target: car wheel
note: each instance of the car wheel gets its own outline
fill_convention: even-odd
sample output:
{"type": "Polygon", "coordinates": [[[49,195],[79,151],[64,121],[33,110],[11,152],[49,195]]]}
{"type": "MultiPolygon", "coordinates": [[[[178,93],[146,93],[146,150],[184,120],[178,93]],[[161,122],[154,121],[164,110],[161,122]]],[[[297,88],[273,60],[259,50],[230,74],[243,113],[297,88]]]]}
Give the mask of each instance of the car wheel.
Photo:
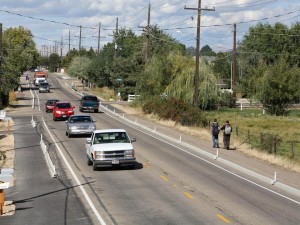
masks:
{"type": "Polygon", "coordinates": [[[87,155],[87,165],[89,166],[93,165],[93,163],[87,155]]]}
{"type": "Polygon", "coordinates": [[[94,113],[98,113],[100,111],[98,109],[94,109],[94,113]]]}
{"type": "Polygon", "coordinates": [[[71,138],[72,136],[68,131],[68,138],[71,138]]]}
{"type": "Polygon", "coordinates": [[[68,132],[66,131],[65,135],[68,136],[68,132]]]}
{"type": "Polygon", "coordinates": [[[53,116],[53,121],[54,121],[58,120],[54,117],[56,116],[53,116]]]}
{"type": "Polygon", "coordinates": [[[93,171],[97,171],[98,169],[97,164],[96,166],[95,162],[93,162],[93,171]]]}

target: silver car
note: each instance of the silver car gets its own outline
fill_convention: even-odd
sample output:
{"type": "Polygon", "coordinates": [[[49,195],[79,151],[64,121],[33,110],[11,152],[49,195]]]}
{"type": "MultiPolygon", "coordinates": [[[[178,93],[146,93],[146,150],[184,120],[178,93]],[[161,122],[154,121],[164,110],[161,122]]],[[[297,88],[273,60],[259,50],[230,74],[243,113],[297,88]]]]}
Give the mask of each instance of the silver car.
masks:
{"type": "Polygon", "coordinates": [[[96,128],[96,124],[94,123],[97,122],[93,120],[91,116],[82,114],[78,115],[75,114],[75,115],[70,116],[69,118],[66,122],[66,136],[70,137],[76,135],[91,135],[96,128]]]}
{"type": "Polygon", "coordinates": [[[39,93],[44,92],[49,92],[50,94],[50,88],[51,84],[50,86],[47,82],[43,82],[39,83],[39,93]]]}

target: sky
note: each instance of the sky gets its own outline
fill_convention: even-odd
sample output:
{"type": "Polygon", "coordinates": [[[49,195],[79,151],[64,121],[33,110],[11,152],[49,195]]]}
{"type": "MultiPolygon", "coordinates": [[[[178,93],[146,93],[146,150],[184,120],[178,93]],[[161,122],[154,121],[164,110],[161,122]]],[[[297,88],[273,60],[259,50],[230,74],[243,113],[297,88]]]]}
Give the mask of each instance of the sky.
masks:
{"type": "MultiPolygon", "coordinates": [[[[82,33],[81,46],[88,49],[92,47],[96,50],[98,45],[97,41],[99,24],[101,23],[100,36],[100,47],[113,40],[112,34],[116,27],[116,22],[118,17],[118,27],[133,30],[138,36],[147,24],[148,10],[150,4],[150,25],[156,25],[175,39],[189,47],[195,47],[196,43],[197,10],[189,10],[184,7],[197,9],[198,0],[155,0],[151,1],[141,0],[0,0],[0,22],[5,30],[11,27],[22,26],[32,32],[37,47],[44,55],[47,46],[48,51],[53,50],[55,45],[60,46],[62,42],[64,55],[69,49],[69,32],[70,34],[70,47],[78,49],[80,28],[82,25],[82,33]]],[[[233,24],[237,23],[237,41],[241,41],[251,26],[256,26],[259,22],[273,25],[278,22],[285,24],[289,27],[300,20],[300,0],[202,0],[201,7],[201,27],[200,46],[208,45],[216,52],[230,51],[233,47],[233,24]]]]}

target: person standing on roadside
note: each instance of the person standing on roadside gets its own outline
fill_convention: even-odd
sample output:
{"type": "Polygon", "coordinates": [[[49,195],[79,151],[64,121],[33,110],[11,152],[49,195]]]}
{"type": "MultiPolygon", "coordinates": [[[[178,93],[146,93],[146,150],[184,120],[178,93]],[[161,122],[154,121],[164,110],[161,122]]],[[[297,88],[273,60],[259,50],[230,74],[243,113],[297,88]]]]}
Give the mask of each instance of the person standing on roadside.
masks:
{"type": "Polygon", "coordinates": [[[227,120],[225,124],[220,128],[220,130],[224,130],[223,137],[223,141],[225,149],[229,150],[230,144],[230,138],[232,130],[232,128],[228,120],[227,120]]]}
{"type": "Polygon", "coordinates": [[[211,127],[212,140],[213,148],[219,148],[219,140],[218,142],[219,137],[218,139],[220,128],[219,130],[219,125],[217,119],[214,119],[214,121],[211,127]]]}

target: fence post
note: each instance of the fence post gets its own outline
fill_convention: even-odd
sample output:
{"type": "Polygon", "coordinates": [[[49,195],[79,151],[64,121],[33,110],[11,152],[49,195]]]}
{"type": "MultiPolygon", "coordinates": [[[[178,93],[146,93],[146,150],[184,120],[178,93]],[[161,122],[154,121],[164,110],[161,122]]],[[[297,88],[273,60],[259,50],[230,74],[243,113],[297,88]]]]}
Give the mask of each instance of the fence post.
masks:
{"type": "Polygon", "coordinates": [[[294,154],[294,143],[292,140],[291,145],[291,157],[293,160],[295,155],[294,154]]]}
{"type": "Polygon", "coordinates": [[[238,126],[236,126],[236,136],[239,136],[238,130],[238,126]]]}
{"type": "Polygon", "coordinates": [[[250,131],[248,129],[248,135],[247,133],[248,137],[248,142],[250,145],[250,131]]]}

